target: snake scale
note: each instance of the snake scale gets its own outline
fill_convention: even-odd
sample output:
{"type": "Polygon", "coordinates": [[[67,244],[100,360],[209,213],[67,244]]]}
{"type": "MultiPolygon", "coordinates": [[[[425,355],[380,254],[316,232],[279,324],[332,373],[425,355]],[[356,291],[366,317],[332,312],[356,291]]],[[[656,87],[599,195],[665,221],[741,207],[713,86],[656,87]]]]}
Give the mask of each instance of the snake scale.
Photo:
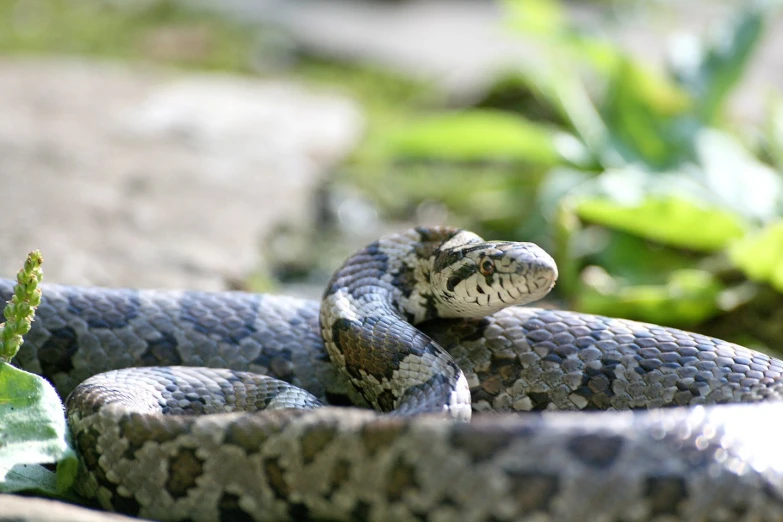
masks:
{"type": "MultiPolygon", "coordinates": [[[[548,292],[558,275],[552,259],[530,243],[489,242],[456,228],[418,228],[376,241],[352,257],[332,277],[321,303],[287,297],[236,292],[215,293],[43,286],[43,300],[32,329],[14,363],[47,377],[67,400],[68,417],[82,460],[78,490],[108,509],[159,520],[577,521],[736,521],[783,521],[783,454],[778,441],[783,415],[783,361],[721,340],[661,326],[564,311],[510,305],[533,301],[548,292]]],[[[13,282],[0,279],[0,298],[9,299],[13,282]]]]}

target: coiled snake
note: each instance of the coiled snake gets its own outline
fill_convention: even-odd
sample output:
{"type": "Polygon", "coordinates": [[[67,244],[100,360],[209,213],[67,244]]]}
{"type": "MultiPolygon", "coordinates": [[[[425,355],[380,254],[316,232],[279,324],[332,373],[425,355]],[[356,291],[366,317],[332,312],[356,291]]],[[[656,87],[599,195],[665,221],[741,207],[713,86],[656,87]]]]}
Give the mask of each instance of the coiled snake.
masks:
{"type": "MultiPolygon", "coordinates": [[[[488,520],[622,520],[783,520],[783,450],[777,448],[783,410],[783,361],[717,339],[665,327],[571,312],[512,306],[540,298],[553,286],[558,272],[551,258],[532,243],[485,242],[472,233],[446,228],[418,228],[374,242],[348,260],[331,279],[322,303],[268,295],[99,289],[46,285],[35,324],[15,362],[50,379],[63,397],[89,376],[67,399],[69,422],[83,460],[80,493],[96,497],[105,508],[162,520],[488,520]],[[388,412],[344,407],[350,402],[388,412]]],[[[1,280],[0,297],[10,297],[11,281],[1,280]]]]}

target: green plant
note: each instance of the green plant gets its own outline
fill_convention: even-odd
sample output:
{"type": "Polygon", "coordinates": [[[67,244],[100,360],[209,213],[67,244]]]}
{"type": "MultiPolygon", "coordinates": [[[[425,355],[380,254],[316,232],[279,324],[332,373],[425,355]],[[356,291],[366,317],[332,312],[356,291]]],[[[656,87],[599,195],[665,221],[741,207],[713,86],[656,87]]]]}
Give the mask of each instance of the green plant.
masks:
{"type": "Polygon", "coordinates": [[[5,323],[0,331],[0,492],[10,492],[36,490],[40,493],[51,495],[62,495],[67,491],[75,477],[78,466],[77,458],[71,446],[62,404],[54,388],[43,378],[11,366],[10,362],[22,345],[22,336],[30,330],[35,311],[41,300],[41,290],[37,287],[42,278],[41,265],[43,260],[39,251],[35,251],[28,256],[23,269],[19,271],[13,297],[4,308],[5,323]],[[40,465],[58,463],[56,475],[40,465]]]}
{"type": "Polygon", "coordinates": [[[256,33],[248,27],[227,23],[203,10],[184,7],[171,0],[131,3],[88,0],[75,3],[62,0],[11,0],[0,3],[0,52],[18,54],[84,55],[112,59],[127,59],[149,61],[206,69],[249,72],[253,65],[252,53],[256,48],[256,33]]]}
{"type": "MultiPolygon", "coordinates": [[[[560,5],[552,0],[513,0],[506,2],[510,28],[538,44],[543,59],[501,80],[502,92],[495,92],[477,107],[414,117],[384,138],[389,176],[397,188],[418,183],[442,188],[441,199],[468,224],[491,235],[537,240],[554,252],[561,269],[559,294],[581,310],[691,327],[735,309],[753,299],[747,280],[770,284],[783,292],[783,270],[777,261],[783,205],[783,181],[778,170],[783,164],[783,109],[778,97],[773,98],[765,127],[756,132],[738,131],[726,112],[727,99],[741,78],[767,24],[779,7],[773,1],[744,4],[726,24],[720,38],[703,42],[697,56],[684,61],[675,48],[666,70],[655,70],[626,53],[619,45],[587,35],[570,25],[560,5]],[[464,174],[438,184],[437,170],[469,171],[477,165],[495,165],[495,178],[464,174]],[[487,182],[494,186],[493,219],[469,205],[486,190],[487,182]],[[748,135],[757,136],[755,143],[742,139],[748,135]]],[[[411,193],[413,201],[435,197],[436,188],[411,193]]],[[[376,178],[389,200],[395,190],[376,178]]]]}

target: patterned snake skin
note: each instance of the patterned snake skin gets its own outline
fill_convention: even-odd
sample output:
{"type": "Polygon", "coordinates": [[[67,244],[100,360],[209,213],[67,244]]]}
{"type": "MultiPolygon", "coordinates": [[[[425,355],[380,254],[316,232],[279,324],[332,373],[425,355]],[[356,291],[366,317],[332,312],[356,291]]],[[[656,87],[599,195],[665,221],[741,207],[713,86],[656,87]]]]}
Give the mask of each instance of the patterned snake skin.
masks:
{"type": "MultiPolygon", "coordinates": [[[[783,453],[777,440],[783,423],[783,361],[717,339],[660,326],[570,312],[509,306],[484,318],[426,320],[445,313],[424,294],[420,312],[396,314],[418,323],[415,357],[433,358],[460,369],[438,381],[427,369],[413,386],[429,383],[423,394],[404,395],[367,373],[335,368],[326,351],[335,351],[352,360],[354,317],[327,314],[333,337],[323,342],[324,308],[350,310],[363,285],[353,287],[343,309],[330,299],[341,289],[339,270],[326,293],[325,304],[271,295],[81,288],[45,285],[36,321],[14,363],[49,378],[63,397],[84,379],[105,371],[136,366],[165,367],[113,372],[92,378],[68,399],[69,420],[84,462],[79,492],[96,497],[105,508],[160,520],[404,520],[568,521],[783,520],[783,453]],[[449,421],[465,417],[449,398],[463,378],[469,388],[473,415],[471,423],[449,421]],[[388,415],[344,405],[368,406],[368,400],[381,410],[408,406],[415,415],[388,415]],[[254,411],[261,408],[318,407],[319,401],[334,406],[308,410],[254,411]],[[366,393],[356,381],[380,382],[381,387],[366,393]],[[447,400],[437,409],[427,400],[434,392],[447,400]]],[[[362,325],[384,340],[399,330],[385,303],[373,324],[362,325]]],[[[0,280],[0,298],[10,299],[12,281],[0,280]]],[[[480,264],[458,276],[465,280],[483,271],[480,264]]],[[[393,288],[411,286],[401,279],[386,278],[393,288]]],[[[389,251],[378,244],[368,248],[383,258],[389,251]]],[[[356,358],[374,362],[373,355],[357,351],[356,358]]],[[[397,369],[419,366],[397,359],[397,369]]]]}

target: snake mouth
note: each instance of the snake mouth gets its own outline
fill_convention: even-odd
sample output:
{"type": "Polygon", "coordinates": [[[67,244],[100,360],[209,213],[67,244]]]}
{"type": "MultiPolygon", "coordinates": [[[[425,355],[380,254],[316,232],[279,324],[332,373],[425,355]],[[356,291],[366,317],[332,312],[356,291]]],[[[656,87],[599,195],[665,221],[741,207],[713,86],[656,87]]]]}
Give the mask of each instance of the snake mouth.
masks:
{"type": "Polygon", "coordinates": [[[535,260],[529,263],[529,267],[525,273],[525,278],[528,284],[528,290],[532,298],[531,302],[542,298],[548,294],[556,284],[559,275],[556,263],[552,257],[540,248],[536,247],[535,260]]]}
{"type": "Polygon", "coordinates": [[[548,253],[533,243],[510,243],[497,264],[498,272],[511,280],[511,285],[504,285],[501,278],[501,287],[506,290],[515,289],[524,295],[523,299],[515,304],[526,304],[542,298],[547,295],[555,285],[559,275],[556,263],[548,253]]]}

